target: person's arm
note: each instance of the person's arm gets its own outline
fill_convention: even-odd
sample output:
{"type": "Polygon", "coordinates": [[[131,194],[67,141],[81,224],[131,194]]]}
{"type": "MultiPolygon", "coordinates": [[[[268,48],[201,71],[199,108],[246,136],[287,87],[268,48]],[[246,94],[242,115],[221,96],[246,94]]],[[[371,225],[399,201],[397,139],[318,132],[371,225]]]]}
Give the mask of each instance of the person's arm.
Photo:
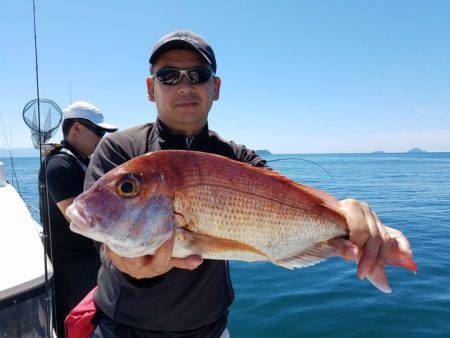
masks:
{"type": "MultiPolygon", "coordinates": [[[[134,286],[139,287],[153,287],[161,282],[164,278],[162,276],[174,267],[192,270],[202,263],[201,257],[197,255],[184,258],[173,258],[172,254],[174,235],[168,240],[152,255],[148,255],[139,257],[131,258],[122,257],[114,252],[106,245],[101,249],[115,267],[122,272],[123,282],[130,283],[134,286]]],[[[116,167],[130,159],[124,150],[107,138],[104,138],[97,147],[92,157],[86,173],[84,186],[87,191],[100,177],[116,167]]]]}
{"type": "Polygon", "coordinates": [[[66,199],[56,203],[59,209],[69,223],[70,223],[70,219],[67,217],[66,212],[67,207],[71,205],[75,199],[75,197],[71,197],[71,198],[66,199]]]}
{"type": "Polygon", "coordinates": [[[126,152],[109,139],[108,135],[101,140],[91,157],[89,165],[86,171],[84,182],[84,191],[88,190],[98,179],[111,170],[120,165],[131,159],[126,153],[126,152]]]}
{"type": "Polygon", "coordinates": [[[230,142],[230,144],[233,150],[236,160],[245,163],[252,165],[252,166],[266,168],[270,169],[267,165],[266,160],[263,159],[263,158],[256,154],[256,152],[242,145],[235,144],[234,142],[230,142]]]}
{"type": "Polygon", "coordinates": [[[70,223],[70,221],[65,214],[66,209],[82,191],[82,179],[79,171],[69,159],[64,156],[57,155],[50,159],[46,165],[47,181],[47,186],[49,194],[58,207],[61,212],[70,223]]]}

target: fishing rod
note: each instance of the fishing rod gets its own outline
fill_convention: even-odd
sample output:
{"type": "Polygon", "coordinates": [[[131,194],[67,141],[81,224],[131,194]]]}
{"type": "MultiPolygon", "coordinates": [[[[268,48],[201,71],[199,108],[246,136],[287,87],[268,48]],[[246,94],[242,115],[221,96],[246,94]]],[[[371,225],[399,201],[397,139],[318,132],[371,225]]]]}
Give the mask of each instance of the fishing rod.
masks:
{"type": "MultiPolygon", "coordinates": [[[[43,147],[52,146],[45,143],[48,140],[56,133],[62,121],[62,114],[61,110],[57,104],[51,100],[39,98],[39,93],[38,72],[36,72],[37,82],[37,92],[38,98],[32,100],[26,104],[23,110],[23,117],[24,121],[31,131],[31,137],[35,148],[39,150],[40,167],[39,178],[39,197],[40,219],[43,229],[42,236],[44,247],[44,264],[45,274],[46,296],[47,320],[46,324],[50,338],[51,324],[51,315],[50,303],[51,299],[55,299],[54,294],[54,279],[49,279],[49,274],[47,257],[53,259],[51,228],[51,218],[49,200],[49,193],[47,188],[48,174],[46,169],[47,163],[44,153],[47,153],[49,149],[43,147]],[[45,119],[43,119],[43,110],[45,119]]],[[[54,306],[53,309],[53,320],[56,320],[56,314],[54,306]]],[[[37,63],[37,57],[36,60],[36,71],[38,70],[37,63]]]]}
{"type": "MultiPolygon", "coordinates": [[[[51,292],[53,292],[52,296],[54,296],[54,287],[51,287],[49,280],[48,273],[47,250],[47,244],[51,252],[51,239],[50,222],[46,222],[41,215],[41,221],[43,226],[44,252],[44,268],[46,292],[45,303],[46,301],[46,327],[47,337],[51,337],[51,310],[50,299],[51,292]]],[[[36,85],[37,106],[38,120],[37,118],[38,128],[37,139],[39,146],[39,156],[40,162],[44,167],[44,173],[46,172],[45,167],[45,162],[42,162],[42,142],[41,111],[39,87],[38,55],[37,48],[36,12],[35,0],[33,0],[33,15],[34,37],[35,61],[36,85]]],[[[50,215],[48,199],[48,191],[45,189],[47,197],[47,215],[50,215]]],[[[41,187],[39,187],[39,192],[41,191],[41,187]]],[[[47,181],[44,185],[47,186],[47,181]]],[[[46,174],[45,176],[45,180],[46,182],[46,174]]]]}
{"type": "Polygon", "coordinates": [[[313,161],[297,157],[289,157],[287,158],[282,158],[270,160],[266,160],[266,162],[274,162],[288,160],[299,160],[307,162],[315,165],[319,167],[323,170],[333,179],[336,184],[337,182],[337,180],[335,178],[326,168],[319,164],[313,161]]]}

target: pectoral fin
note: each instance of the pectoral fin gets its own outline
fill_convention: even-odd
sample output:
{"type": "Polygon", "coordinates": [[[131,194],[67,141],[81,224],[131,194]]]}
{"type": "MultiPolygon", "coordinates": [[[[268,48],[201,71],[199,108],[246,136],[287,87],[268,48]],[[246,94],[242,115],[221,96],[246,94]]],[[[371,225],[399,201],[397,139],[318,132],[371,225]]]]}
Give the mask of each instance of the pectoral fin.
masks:
{"type": "MultiPolygon", "coordinates": [[[[176,237],[179,247],[192,254],[198,254],[207,259],[234,260],[252,261],[261,260],[269,260],[268,256],[262,251],[250,245],[238,241],[204,234],[187,230],[183,228],[177,228],[176,233],[176,237]]],[[[175,251],[174,256],[178,254],[175,251]]]]}

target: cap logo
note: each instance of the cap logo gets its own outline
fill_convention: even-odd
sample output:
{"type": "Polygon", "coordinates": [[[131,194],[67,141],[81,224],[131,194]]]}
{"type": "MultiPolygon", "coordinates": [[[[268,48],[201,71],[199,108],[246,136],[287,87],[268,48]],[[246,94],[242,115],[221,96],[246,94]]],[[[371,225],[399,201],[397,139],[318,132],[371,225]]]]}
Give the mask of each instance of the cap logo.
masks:
{"type": "Polygon", "coordinates": [[[176,36],[175,36],[168,39],[166,42],[176,40],[180,40],[178,39],[182,38],[182,40],[189,41],[193,42],[198,43],[201,41],[197,39],[192,37],[186,36],[181,34],[176,36]]]}

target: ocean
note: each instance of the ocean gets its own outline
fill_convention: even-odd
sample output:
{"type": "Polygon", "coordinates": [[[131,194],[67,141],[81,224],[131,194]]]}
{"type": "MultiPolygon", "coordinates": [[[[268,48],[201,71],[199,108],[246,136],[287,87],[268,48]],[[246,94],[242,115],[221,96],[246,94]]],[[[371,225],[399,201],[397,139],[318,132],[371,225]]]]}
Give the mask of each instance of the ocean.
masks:
{"type": "MultiPolygon", "coordinates": [[[[421,154],[371,154],[269,155],[264,157],[268,160],[294,158],[281,161],[270,162],[271,167],[299,182],[330,192],[340,199],[351,197],[369,203],[385,224],[402,230],[410,240],[418,270],[418,275],[397,267],[388,267],[388,276],[393,291],[390,295],[382,293],[366,280],[361,281],[357,276],[355,263],[333,258],[315,266],[291,271],[266,263],[231,262],[231,269],[236,298],[230,310],[229,329],[232,337],[445,337],[450,337],[450,153],[425,153],[421,154]]],[[[37,177],[39,158],[14,158],[14,165],[21,193],[27,204],[38,208],[37,177]]],[[[11,178],[11,159],[0,159],[5,165],[8,180],[18,184],[11,178]]],[[[38,219],[39,215],[33,211],[33,218],[38,219]]]]}

